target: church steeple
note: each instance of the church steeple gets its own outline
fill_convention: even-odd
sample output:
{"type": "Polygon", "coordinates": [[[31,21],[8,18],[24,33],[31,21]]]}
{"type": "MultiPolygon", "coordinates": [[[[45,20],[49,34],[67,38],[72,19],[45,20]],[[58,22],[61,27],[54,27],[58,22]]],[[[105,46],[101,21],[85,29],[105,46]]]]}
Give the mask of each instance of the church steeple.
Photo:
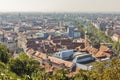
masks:
{"type": "Polygon", "coordinates": [[[85,33],[85,47],[89,46],[88,45],[88,30],[86,30],[85,33]]]}

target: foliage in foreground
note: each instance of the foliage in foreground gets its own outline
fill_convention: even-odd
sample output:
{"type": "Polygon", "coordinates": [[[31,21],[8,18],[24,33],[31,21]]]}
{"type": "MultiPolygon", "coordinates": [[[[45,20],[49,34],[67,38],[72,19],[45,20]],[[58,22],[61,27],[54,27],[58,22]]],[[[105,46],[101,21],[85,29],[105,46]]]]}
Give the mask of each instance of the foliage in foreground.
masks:
{"type": "Polygon", "coordinates": [[[18,76],[23,77],[26,75],[29,75],[27,76],[31,77],[32,73],[39,68],[39,65],[40,63],[32,58],[28,56],[24,53],[22,53],[18,56],[20,57],[15,58],[11,58],[8,65],[10,70],[11,71],[17,74],[18,76]]]}
{"type": "Polygon", "coordinates": [[[7,48],[5,48],[7,47],[1,44],[0,45],[0,61],[4,63],[7,63],[9,60],[10,56],[7,48]]]}
{"type": "Polygon", "coordinates": [[[7,55],[3,55],[7,53],[7,49],[6,49],[0,45],[0,46],[2,49],[0,49],[2,52],[0,52],[4,58],[0,57],[0,80],[120,80],[120,59],[118,58],[113,58],[112,60],[108,61],[101,62],[97,62],[94,64],[93,65],[92,69],[89,71],[80,70],[79,73],[72,77],[69,77],[69,75],[70,71],[65,69],[60,69],[56,70],[53,74],[49,73],[45,73],[45,69],[40,67],[39,64],[39,62],[32,58],[28,56],[24,53],[21,53],[19,57],[15,58],[7,59],[5,58],[11,58],[9,57],[4,57],[7,55]],[[3,60],[1,59],[5,59],[5,63],[3,60]],[[3,49],[3,51],[1,50],[3,49]]]}

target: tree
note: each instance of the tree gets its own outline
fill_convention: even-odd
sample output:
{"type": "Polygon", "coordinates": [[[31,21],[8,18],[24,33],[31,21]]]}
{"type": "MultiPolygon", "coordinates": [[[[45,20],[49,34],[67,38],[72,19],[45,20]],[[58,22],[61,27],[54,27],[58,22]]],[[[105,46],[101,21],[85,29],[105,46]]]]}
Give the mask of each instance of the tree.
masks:
{"type": "Polygon", "coordinates": [[[8,49],[6,48],[7,47],[1,44],[0,45],[0,61],[6,63],[9,61],[10,56],[8,52],[8,49]]]}
{"type": "Polygon", "coordinates": [[[51,80],[70,80],[68,76],[67,75],[69,72],[69,70],[65,69],[58,69],[52,77],[51,80]]]}
{"type": "Polygon", "coordinates": [[[90,40],[93,47],[99,48],[100,44],[100,40],[97,39],[99,38],[91,37],[90,40]]]}
{"type": "Polygon", "coordinates": [[[38,68],[39,68],[39,62],[28,56],[24,53],[20,53],[20,56],[16,58],[12,58],[9,62],[9,67],[10,71],[11,71],[17,74],[18,76],[23,77],[26,75],[27,75],[31,78],[32,73],[38,68]]]}
{"type": "Polygon", "coordinates": [[[93,66],[91,71],[89,72],[90,78],[91,80],[95,79],[93,80],[120,80],[120,76],[119,78],[120,74],[120,66],[119,68],[120,64],[120,60],[117,58],[113,58],[113,59],[109,61],[99,62],[95,63],[93,66]]]}
{"type": "Polygon", "coordinates": [[[75,76],[74,80],[88,80],[88,77],[87,72],[89,71],[79,70],[81,71],[77,74],[75,76]]]}
{"type": "Polygon", "coordinates": [[[40,68],[37,70],[33,72],[35,73],[32,73],[32,79],[35,80],[45,80],[49,78],[49,74],[46,74],[45,72],[45,68],[40,68]]]}
{"type": "Polygon", "coordinates": [[[107,68],[106,67],[103,73],[104,74],[103,77],[105,80],[120,80],[120,60],[117,58],[113,58],[112,60],[107,63],[109,64],[107,68]]]}
{"type": "Polygon", "coordinates": [[[114,42],[112,46],[113,51],[116,53],[117,53],[117,54],[120,58],[120,42],[114,42]]]}
{"type": "Polygon", "coordinates": [[[1,72],[4,68],[5,70],[6,65],[2,62],[0,62],[0,70],[1,72]]]}
{"type": "Polygon", "coordinates": [[[120,80],[120,76],[119,78],[120,74],[120,62],[119,58],[113,58],[112,60],[108,61],[101,61],[94,63],[92,69],[89,71],[80,70],[80,72],[79,73],[75,75],[74,80],[120,80]]]}
{"type": "Polygon", "coordinates": [[[10,71],[9,70],[7,67],[7,65],[2,62],[0,62],[0,80],[15,80],[20,79],[18,76],[10,71]]]}

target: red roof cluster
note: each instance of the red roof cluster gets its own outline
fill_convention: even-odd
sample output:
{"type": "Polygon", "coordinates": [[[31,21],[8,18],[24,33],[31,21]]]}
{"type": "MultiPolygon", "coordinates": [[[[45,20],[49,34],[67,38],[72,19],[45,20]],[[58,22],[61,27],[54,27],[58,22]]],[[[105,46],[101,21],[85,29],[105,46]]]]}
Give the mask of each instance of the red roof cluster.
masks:
{"type": "Polygon", "coordinates": [[[79,48],[81,47],[77,48],[79,51],[86,51],[93,55],[97,58],[108,57],[109,58],[113,56],[114,54],[107,46],[101,45],[100,44],[100,48],[95,48],[91,46],[88,46],[83,49],[79,48]]]}
{"type": "Polygon", "coordinates": [[[32,54],[34,53],[34,57],[35,56],[44,60],[48,59],[53,63],[58,64],[56,65],[66,64],[64,65],[69,68],[74,64],[71,62],[60,59],[54,57],[48,56],[45,54],[38,51],[34,51],[33,49],[29,49],[29,51],[28,49],[26,53],[31,55],[32,54]]]}

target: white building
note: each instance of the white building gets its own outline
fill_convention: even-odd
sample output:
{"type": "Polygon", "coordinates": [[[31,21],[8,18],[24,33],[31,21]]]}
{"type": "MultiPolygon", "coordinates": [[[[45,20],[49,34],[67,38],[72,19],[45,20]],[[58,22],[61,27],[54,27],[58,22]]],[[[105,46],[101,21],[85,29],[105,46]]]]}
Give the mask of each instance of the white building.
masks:
{"type": "Polygon", "coordinates": [[[120,34],[113,34],[112,39],[112,40],[116,42],[120,42],[120,34]]]}

